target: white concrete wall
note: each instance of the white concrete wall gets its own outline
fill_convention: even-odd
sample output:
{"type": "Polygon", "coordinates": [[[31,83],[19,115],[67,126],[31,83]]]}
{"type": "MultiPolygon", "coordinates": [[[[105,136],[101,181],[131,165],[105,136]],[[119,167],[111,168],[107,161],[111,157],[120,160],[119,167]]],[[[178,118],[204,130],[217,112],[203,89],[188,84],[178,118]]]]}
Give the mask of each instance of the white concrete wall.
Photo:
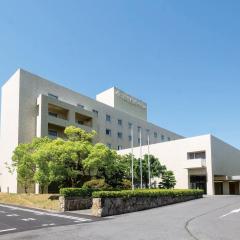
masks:
{"type": "Polygon", "coordinates": [[[97,101],[101,102],[105,104],[115,108],[115,109],[126,113],[142,120],[147,121],[147,104],[133,96],[130,95],[119,89],[115,87],[113,87],[101,93],[96,96],[97,101]]]}
{"type": "MultiPolygon", "coordinates": [[[[186,167],[191,165],[190,161],[195,161],[193,160],[187,160],[187,153],[190,152],[202,151],[206,151],[206,169],[195,169],[191,170],[192,174],[198,174],[203,175],[206,171],[207,175],[207,188],[208,194],[213,194],[213,181],[212,177],[211,154],[211,148],[210,135],[205,135],[203,136],[195,137],[178,140],[173,141],[169,142],[154,144],[150,145],[150,153],[159,159],[162,164],[166,165],[167,169],[173,171],[175,175],[177,181],[176,188],[185,189],[189,188],[189,180],[188,171],[186,167]]],[[[134,155],[139,158],[140,151],[139,147],[134,148],[134,155]]],[[[127,149],[123,150],[117,152],[123,154],[131,153],[131,149],[127,149]]],[[[147,154],[147,146],[143,146],[142,149],[143,154],[147,154]]]]}
{"type": "Polygon", "coordinates": [[[20,71],[18,71],[2,86],[1,101],[1,120],[0,153],[0,186],[2,192],[16,192],[17,188],[16,173],[10,174],[5,164],[11,165],[12,154],[14,150],[18,144],[19,118],[19,85],[20,71]]]}
{"type": "Polygon", "coordinates": [[[77,104],[81,104],[85,106],[87,110],[91,111],[94,109],[99,112],[97,120],[97,129],[95,129],[98,133],[98,139],[105,144],[111,143],[113,148],[117,149],[117,146],[120,145],[124,148],[129,148],[131,143],[128,139],[128,135],[130,135],[130,130],[128,127],[128,121],[134,124],[134,145],[138,146],[137,137],[138,139],[137,127],[141,126],[143,130],[143,144],[147,143],[146,129],[150,129],[151,137],[151,143],[161,142],[161,134],[165,135],[165,141],[169,136],[172,140],[181,138],[181,136],[165,129],[159,127],[153,124],[133,116],[87,97],[68,89],[34,75],[23,70],[21,70],[20,105],[20,135],[19,142],[29,142],[36,133],[36,105],[37,99],[40,94],[47,95],[51,93],[58,96],[61,101],[77,106],[77,104]],[[112,131],[112,137],[106,136],[105,132],[106,128],[110,128],[112,131]],[[106,114],[111,115],[111,122],[106,122],[106,114]],[[117,132],[123,132],[123,138],[119,139],[117,136],[117,132]],[[122,119],[124,125],[120,126],[117,123],[117,119],[122,119]],[[158,133],[158,137],[156,139],[153,135],[154,131],[158,133]]]}
{"type": "Polygon", "coordinates": [[[212,149],[213,169],[213,173],[214,175],[235,176],[240,176],[240,150],[235,148],[232,146],[213,136],[211,137],[212,149]]]}

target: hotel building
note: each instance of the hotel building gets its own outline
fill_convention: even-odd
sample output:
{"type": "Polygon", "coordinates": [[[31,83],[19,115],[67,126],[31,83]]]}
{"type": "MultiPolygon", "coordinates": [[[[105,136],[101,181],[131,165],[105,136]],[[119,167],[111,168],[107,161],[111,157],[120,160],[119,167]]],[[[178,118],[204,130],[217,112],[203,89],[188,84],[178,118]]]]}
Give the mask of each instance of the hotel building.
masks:
{"type": "Polygon", "coordinates": [[[130,148],[132,140],[131,131],[133,127],[133,146],[139,146],[141,140],[142,145],[147,145],[147,137],[149,133],[151,143],[156,143],[174,140],[182,138],[182,136],[157,126],[147,121],[147,104],[115,87],[109,89],[97,95],[96,100],[73,91],[47,80],[19,68],[15,73],[2,87],[1,98],[1,119],[0,152],[0,186],[2,192],[22,192],[23,190],[17,182],[17,178],[16,173],[10,174],[5,163],[11,164],[12,158],[12,153],[18,144],[29,142],[35,137],[39,137],[48,136],[52,138],[59,137],[64,137],[64,130],[66,126],[74,125],[87,131],[96,130],[97,134],[95,141],[104,143],[111,148],[118,150],[130,148]]]}

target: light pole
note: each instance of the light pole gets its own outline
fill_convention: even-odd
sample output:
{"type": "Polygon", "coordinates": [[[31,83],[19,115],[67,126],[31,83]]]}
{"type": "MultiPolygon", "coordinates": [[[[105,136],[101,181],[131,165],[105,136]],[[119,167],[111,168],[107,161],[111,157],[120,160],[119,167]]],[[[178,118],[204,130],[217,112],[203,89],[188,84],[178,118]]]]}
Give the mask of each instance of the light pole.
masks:
{"type": "Polygon", "coordinates": [[[139,127],[140,132],[139,130],[140,145],[140,187],[142,190],[143,186],[142,171],[142,136],[141,127],[139,127]]]}
{"type": "Polygon", "coordinates": [[[134,169],[134,164],[133,149],[133,125],[131,125],[131,154],[132,152],[131,157],[131,170],[132,184],[132,190],[134,190],[134,171],[133,173],[134,169]]]}
{"type": "Polygon", "coordinates": [[[148,172],[149,182],[148,186],[149,184],[149,190],[151,187],[151,171],[150,156],[150,139],[149,130],[148,133],[148,172]]]}

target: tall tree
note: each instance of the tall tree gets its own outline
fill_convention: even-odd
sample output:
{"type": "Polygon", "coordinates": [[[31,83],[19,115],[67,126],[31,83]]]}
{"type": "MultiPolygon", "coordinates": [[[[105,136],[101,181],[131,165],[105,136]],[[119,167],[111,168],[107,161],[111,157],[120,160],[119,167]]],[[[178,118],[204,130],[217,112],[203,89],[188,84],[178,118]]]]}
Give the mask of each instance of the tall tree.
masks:
{"type": "Polygon", "coordinates": [[[15,170],[17,173],[17,179],[19,183],[23,186],[25,193],[27,193],[30,187],[34,185],[35,179],[36,170],[37,168],[33,156],[39,149],[40,148],[47,143],[49,143],[51,140],[46,137],[44,138],[34,138],[31,143],[29,143],[19,144],[16,148],[13,153],[12,160],[12,165],[7,167],[12,174],[15,170]]]}
{"type": "Polygon", "coordinates": [[[162,176],[162,179],[159,185],[160,188],[164,188],[169,189],[174,188],[176,184],[176,180],[173,172],[169,170],[167,171],[165,171],[162,176]]]}

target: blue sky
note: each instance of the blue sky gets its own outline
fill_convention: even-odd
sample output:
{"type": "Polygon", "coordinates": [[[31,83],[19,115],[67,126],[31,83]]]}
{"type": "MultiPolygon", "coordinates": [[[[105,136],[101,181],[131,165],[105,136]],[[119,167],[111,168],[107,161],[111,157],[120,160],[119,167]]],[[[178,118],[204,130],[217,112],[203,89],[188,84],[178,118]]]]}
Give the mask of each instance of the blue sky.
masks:
{"type": "Polygon", "coordinates": [[[240,148],[240,113],[239,109],[240,97],[240,1],[236,0],[225,1],[221,0],[154,0],[150,1],[134,0],[94,0],[85,1],[77,0],[43,0],[39,1],[25,0],[0,0],[0,86],[16,69],[20,67],[94,98],[96,94],[114,85],[135,96],[147,102],[149,120],[154,123],[186,136],[191,136],[210,133],[240,148]]]}

